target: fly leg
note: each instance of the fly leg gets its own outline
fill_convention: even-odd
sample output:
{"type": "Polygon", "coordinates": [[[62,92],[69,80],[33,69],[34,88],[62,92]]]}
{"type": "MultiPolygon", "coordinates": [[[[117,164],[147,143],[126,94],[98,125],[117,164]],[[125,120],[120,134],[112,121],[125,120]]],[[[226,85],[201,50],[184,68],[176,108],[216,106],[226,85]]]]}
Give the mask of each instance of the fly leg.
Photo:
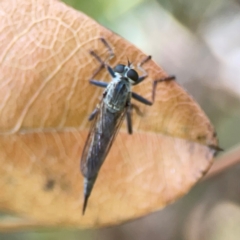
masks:
{"type": "Polygon", "coordinates": [[[132,134],[133,130],[132,132],[132,110],[134,109],[138,115],[142,116],[143,114],[140,110],[138,106],[129,102],[127,105],[126,117],[127,123],[127,129],[129,134],[132,134]]]}
{"type": "Polygon", "coordinates": [[[133,98],[142,103],[146,105],[152,105],[152,102],[143,97],[138,94],[134,92],[132,92],[132,98],[133,98]]]}
{"type": "MultiPolygon", "coordinates": [[[[101,70],[105,68],[106,64],[105,63],[107,60],[107,62],[115,56],[115,55],[112,49],[105,39],[101,37],[100,40],[107,49],[109,53],[109,55],[106,60],[106,61],[103,61],[101,58],[95,51],[91,50],[89,52],[100,64],[99,68],[95,71],[94,72],[91,78],[90,79],[90,83],[91,83],[98,86],[102,87],[106,87],[107,85],[108,84],[104,85],[101,85],[101,83],[103,83],[104,82],[100,82],[100,86],[95,83],[99,81],[95,80],[94,79],[94,78],[101,70]]],[[[110,74],[112,75],[111,72],[110,74]]]]}
{"type": "MultiPolygon", "coordinates": [[[[159,82],[170,81],[175,80],[175,76],[169,76],[167,77],[158,79],[153,81],[152,96],[152,101],[150,101],[136,93],[132,92],[132,97],[138,101],[142,103],[147,105],[151,105],[154,103],[155,99],[155,94],[157,85],[159,82]]],[[[128,133],[131,134],[132,134],[132,121],[131,117],[132,109],[134,108],[136,111],[138,115],[142,115],[142,114],[138,106],[134,104],[128,103],[127,107],[126,116],[128,133]]],[[[145,75],[144,79],[146,77],[145,75]]]]}
{"type": "MultiPolygon", "coordinates": [[[[143,73],[143,75],[141,76],[139,76],[138,80],[134,85],[139,83],[143,81],[148,75],[147,71],[142,67],[142,65],[150,60],[151,60],[151,56],[150,55],[146,57],[138,64],[138,69],[140,69],[143,73]]],[[[152,102],[148,100],[134,92],[132,92],[132,97],[138,101],[144,104],[148,105],[152,105],[152,102]]]]}
{"type": "Polygon", "coordinates": [[[147,71],[142,67],[142,65],[149,61],[150,59],[151,61],[151,56],[149,55],[140,62],[137,67],[139,67],[137,68],[143,72],[143,75],[141,76],[139,76],[139,78],[137,82],[134,84],[137,84],[143,81],[148,75],[147,71]]]}
{"type": "Polygon", "coordinates": [[[90,83],[94,85],[99,87],[106,88],[108,84],[108,83],[96,80],[92,80],[94,79],[90,80],[90,83]]]}
{"type": "Polygon", "coordinates": [[[129,134],[132,134],[132,126],[131,111],[131,104],[129,101],[127,104],[126,118],[127,124],[127,129],[129,134]]]}
{"type": "Polygon", "coordinates": [[[164,78],[161,78],[153,81],[152,94],[152,101],[150,101],[145,98],[134,92],[132,92],[132,97],[138,101],[146,105],[152,105],[154,103],[155,99],[156,88],[158,83],[161,82],[170,81],[175,80],[175,76],[171,75],[164,78]]]}
{"type": "MultiPolygon", "coordinates": [[[[89,116],[88,120],[91,121],[95,118],[98,113],[99,113],[100,109],[99,110],[100,106],[98,104],[97,106],[89,116]]],[[[106,95],[106,89],[103,94],[103,99],[106,95]]]]}
{"type": "MultiPolygon", "coordinates": [[[[152,94],[152,101],[150,101],[134,92],[132,92],[132,97],[138,101],[144,104],[148,105],[152,105],[154,103],[156,91],[157,84],[160,82],[175,80],[175,76],[169,76],[164,78],[158,79],[153,81],[152,94]]],[[[143,73],[143,75],[139,77],[135,84],[139,84],[141,82],[146,78],[148,77],[148,74],[146,70],[142,67],[143,65],[144,64],[150,60],[151,60],[151,56],[150,55],[146,57],[138,64],[138,69],[140,69],[143,73]]]]}
{"type": "Polygon", "coordinates": [[[159,82],[166,82],[175,80],[175,76],[173,75],[171,75],[169,76],[155,80],[153,81],[152,94],[152,103],[154,103],[155,99],[155,97],[157,85],[159,82]]]}
{"type": "Polygon", "coordinates": [[[99,111],[99,109],[97,106],[90,115],[88,119],[90,121],[92,121],[95,117],[99,111]]]}

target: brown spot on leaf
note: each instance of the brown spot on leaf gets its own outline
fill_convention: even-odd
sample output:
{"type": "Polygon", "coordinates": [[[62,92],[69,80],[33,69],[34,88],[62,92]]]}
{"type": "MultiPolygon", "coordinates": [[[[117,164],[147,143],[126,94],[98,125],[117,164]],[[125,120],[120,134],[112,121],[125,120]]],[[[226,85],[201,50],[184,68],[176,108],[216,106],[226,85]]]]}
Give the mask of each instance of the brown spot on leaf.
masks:
{"type": "Polygon", "coordinates": [[[50,191],[53,190],[54,187],[56,183],[55,184],[55,180],[51,179],[48,179],[44,186],[44,190],[46,191],[50,191]]]}

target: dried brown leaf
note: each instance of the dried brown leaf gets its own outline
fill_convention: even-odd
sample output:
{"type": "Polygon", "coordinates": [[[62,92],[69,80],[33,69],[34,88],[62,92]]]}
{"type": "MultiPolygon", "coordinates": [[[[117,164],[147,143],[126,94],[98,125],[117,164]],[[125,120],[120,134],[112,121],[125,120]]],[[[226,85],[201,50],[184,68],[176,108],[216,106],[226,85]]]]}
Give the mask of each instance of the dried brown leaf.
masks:
{"type": "MultiPolygon", "coordinates": [[[[175,82],[163,82],[158,85],[155,104],[151,107],[138,104],[144,116],[133,115],[134,135],[128,135],[124,123],[101,170],[88,204],[88,208],[85,215],[81,215],[83,196],[83,180],[79,168],[80,157],[89,127],[88,117],[101,96],[102,90],[89,84],[88,80],[100,65],[88,52],[93,49],[105,60],[109,53],[98,38],[104,37],[114,50],[115,56],[108,62],[112,66],[121,63],[126,63],[127,57],[137,65],[146,55],[125,40],[104,28],[88,17],[55,0],[3,0],[0,4],[1,21],[0,26],[0,116],[0,210],[22,216],[23,221],[0,221],[0,230],[37,226],[60,226],[94,227],[115,224],[144,215],[159,209],[186,193],[210,166],[214,152],[208,145],[218,146],[212,125],[199,107],[185,91],[175,82]]],[[[168,75],[151,60],[143,66],[149,74],[148,79],[134,88],[134,91],[151,100],[152,81],[168,75]]],[[[99,80],[110,81],[106,69],[97,76],[99,80]]]]}

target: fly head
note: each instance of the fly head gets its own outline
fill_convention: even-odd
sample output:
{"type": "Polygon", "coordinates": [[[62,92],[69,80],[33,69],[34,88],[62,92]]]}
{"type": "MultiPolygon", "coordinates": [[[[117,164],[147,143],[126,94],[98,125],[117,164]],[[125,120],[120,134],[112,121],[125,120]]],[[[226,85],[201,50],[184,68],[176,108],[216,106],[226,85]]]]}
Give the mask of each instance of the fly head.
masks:
{"type": "Polygon", "coordinates": [[[122,64],[118,64],[114,69],[114,72],[121,77],[123,77],[128,80],[128,82],[132,85],[134,85],[138,83],[139,82],[139,78],[138,74],[131,66],[131,64],[127,66],[122,64]]]}

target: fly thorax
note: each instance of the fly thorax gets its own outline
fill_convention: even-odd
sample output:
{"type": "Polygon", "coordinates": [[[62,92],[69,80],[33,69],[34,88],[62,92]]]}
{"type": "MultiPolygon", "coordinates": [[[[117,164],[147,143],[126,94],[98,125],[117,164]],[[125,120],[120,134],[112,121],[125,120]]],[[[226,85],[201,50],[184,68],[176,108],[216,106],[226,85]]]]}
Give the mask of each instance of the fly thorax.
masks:
{"type": "Polygon", "coordinates": [[[131,87],[130,83],[124,78],[121,78],[121,79],[114,81],[111,82],[108,86],[106,90],[106,95],[104,99],[105,104],[106,104],[108,109],[112,112],[116,112],[120,111],[125,108],[129,93],[131,91],[130,87],[131,87]]]}

